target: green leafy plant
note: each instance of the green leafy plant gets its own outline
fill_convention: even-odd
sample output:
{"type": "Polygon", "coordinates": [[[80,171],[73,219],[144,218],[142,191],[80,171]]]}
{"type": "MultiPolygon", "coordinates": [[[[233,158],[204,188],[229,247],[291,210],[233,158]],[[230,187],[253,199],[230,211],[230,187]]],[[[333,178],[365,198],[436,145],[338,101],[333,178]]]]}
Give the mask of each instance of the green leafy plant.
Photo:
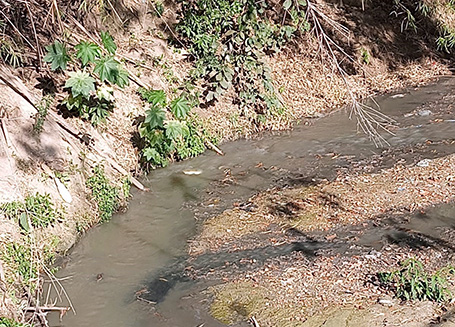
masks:
{"type": "Polygon", "coordinates": [[[367,49],[363,48],[360,49],[361,58],[363,63],[368,65],[369,63],[370,65],[370,61],[371,57],[370,54],[367,49]]]}
{"type": "Polygon", "coordinates": [[[16,273],[22,278],[23,283],[28,284],[33,280],[34,280],[38,277],[37,272],[36,265],[32,265],[32,255],[31,248],[17,243],[12,242],[7,244],[5,250],[3,254],[3,260],[11,266],[15,268],[16,273]]]}
{"type": "Polygon", "coordinates": [[[34,195],[30,195],[25,198],[24,202],[18,201],[3,203],[0,207],[0,211],[3,212],[6,217],[10,219],[16,219],[21,227],[26,232],[30,231],[29,220],[33,227],[42,227],[44,228],[55,222],[61,215],[54,207],[53,203],[51,202],[49,194],[43,194],[37,193],[34,195]]]}
{"type": "Polygon", "coordinates": [[[164,91],[160,90],[155,90],[139,89],[142,98],[150,104],[150,108],[146,111],[144,120],[139,127],[139,133],[145,144],[142,150],[142,159],[153,167],[162,167],[167,165],[169,161],[180,160],[197,155],[205,151],[204,138],[205,136],[202,130],[189,115],[192,105],[185,94],[183,94],[169,102],[164,91]]]}
{"type": "Polygon", "coordinates": [[[397,297],[403,300],[427,300],[439,302],[443,302],[451,298],[451,294],[447,286],[448,284],[447,279],[448,275],[455,273],[455,269],[451,267],[447,267],[440,270],[429,276],[425,271],[422,263],[414,258],[411,258],[401,263],[402,268],[398,270],[390,272],[382,272],[378,273],[378,278],[382,285],[384,287],[393,291],[397,297]]]}
{"type": "Polygon", "coordinates": [[[62,43],[56,40],[54,43],[46,47],[47,53],[45,57],[44,56],[44,61],[50,63],[52,71],[57,69],[66,70],[68,62],[70,62],[71,58],[68,54],[66,46],[62,43]]]}
{"type": "MultiPolygon", "coordinates": [[[[112,36],[107,32],[101,32],[100,36],[105,51],[109,54],[103,57],[103,49],[95,43],[82,40],[76,45],[72,51],[75,57],[80,62],[74,62],[75,66],[80,65],[81,69],[69,73],[69,77],[64,86],[71,93],[61,102],[71,111],[76,111],[83,118],[89,120],[94,126],[105,120],[114,109],[114,101],[112,85],[116,85],[122,88],[129,84],[128,73],[114,57],[117,47],[112,36]]],[[[45,48],[49,51],[45,58],[45,62],[50,62],[53,70],[60,69],[65,70],[71,59],[70,53],[64,44],[57,41],[45,48]]]]}
{"type": "Polygon", "coordinates": [[[181,19],[176,29],[188,47],[195,60],[195,67],[191,74],[192,83],[201,82],[205,91],[200,95],[204,102],[212,102],[217,100],[230,89],[234,88],[238,96],[235,102],[247,111],[255,111],[261,114],[268,108],[265,98],[275,95],[269,68],[263,59],[266,55],[279,51],[282,45],[292,38],[297,32],[305,32],[309,29],[309,25],[305,18],[306,1],[285,1],[281,7],[275,6],[272,10],[265,1],[241,0],[184,0],[182,4],[181,19]]]}
{"type": "Polygon", "coordinates": [[[77,50],[76,57],[81,60],[83,66],[85,66],[89,63],[94,62],[96,58],[100,57],[102,52],[101,48],[97,45],[91,42],[83,41],[82,41],[74,47],[77,50]]]}
{"type": "Polygon", "coordinates": [[[93,170],[93,175],[86,180],[86,185],[91,191],[92,196],[98,206],[98,211],[100,216],[101,222],[105,222],[110,220],[113,214],[118,210],[119,206],[119,189],[111,184],[105,175],[103,166],[96,166],[93,170]]]}
{"type": "Polygon", "coordinates": [[[45,95],[41,100],[39,104],[37,105],[38,111],[34,118],[35,120],[33,127],[33,131],[37,134],[41,133],[43,130],[44,121],[45,121],[48,111],[53,101],[53,97],[50,95],[45,95]]]}
{"type": "Polygon", "coordinates": [[[117,47],[112,36],[108,33],[110,32],[101,32],[100,35],[100,37],[102,41],[104,47],[110,54],[114,55],[117,49],[117,47]]]}
{"type": "Polygon", "coordinates": [[[0,327],[31,327],[31,325],[27,324],[20,323],[12,319],[7,318],[3,317],[1,318],[0,319],[0,327]]]}

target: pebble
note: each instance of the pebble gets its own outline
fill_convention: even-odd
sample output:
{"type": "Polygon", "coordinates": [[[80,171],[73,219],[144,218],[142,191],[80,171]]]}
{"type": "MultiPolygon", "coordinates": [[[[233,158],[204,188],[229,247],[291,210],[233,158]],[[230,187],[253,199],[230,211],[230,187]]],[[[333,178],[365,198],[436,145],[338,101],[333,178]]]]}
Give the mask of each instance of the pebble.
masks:
{"type": "Polygon", "coordinates": [[[430,159],[424,159],[420,161],[416,164],[416,166],[421,167],[428,167],[431,161],[430,159]]]}
{"type": "Polygon", "coordinates": [[[200,175],[202,172],[202,170],[196,169],[187,169],[189,170],[185,170],[184,169],[183,174],[188,175],[200,175]]]}
{"type": "Polygon", "coordinates": [[[418,115],[422,117],[428,116],[432,114],[433,113],[429,110],[421,110],[417,112],[418,115]]]}

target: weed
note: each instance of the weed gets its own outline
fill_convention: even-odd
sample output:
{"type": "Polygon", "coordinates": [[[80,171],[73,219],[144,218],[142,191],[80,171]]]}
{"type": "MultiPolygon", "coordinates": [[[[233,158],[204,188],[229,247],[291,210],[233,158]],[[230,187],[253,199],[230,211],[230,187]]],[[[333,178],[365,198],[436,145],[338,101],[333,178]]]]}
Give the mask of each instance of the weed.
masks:
{"type": "Polygon", "coordinates": [[[369,63],[370,65],[370,55],[367,49],[363,48],[360,49],[361,58],[363,63],[368,65],[369,63]]]}
{"type": "Polygon", "coordinates": [[[234,88],[238,96],[235,102],[246,112],[250,108],[262,114],[267,105],[265,97],[274,95],[274,90],[269,68],[263,59],[265,55],[278,51],[285,42],[292,38],[295,33],[308,31],[309,26],[304,14],[305,1],[293,2],[289,0],[285,1],[282,7],[274,8],[275,13],[282,15],[275,23],[272,18],[271,11],[266,1],[238,0],[188,0],[183,2],[180,22],[177,26],[177,31],[188,46],[189,52],[196,58],[195,67],[189,76],[193,82],[202,81],[204,89],[203,96],[203,101],[209,103],[218,100],[229,88],[234,88]]]}
{"type": "Polygon", "coordinates": [[[35,195],[31,195],[26,197],[24,202],[16,201],[5,203],[0,206],[0,211],[4,213],[7,218],[12,219],[16,219],[21,227],[25,232],[29,232],[30,228],[29,223],[34,227],[38,228],[40,227],[44,228],[55,222],[60,217],[60,213],[55,209],[53,203],[51,202],[49,194],[43,194],[36,193],[35,195]]]}
{"type": "Polygon", "coordinates": [[[52,95],[47,95],[42,98],[40,102],[37,106],[38,110],[38,112],[35,116],[35,122],[33,126],[33,131],[37,134],[41,133],[43,129],[44,122],[46,118],[49,109],[52,103],[53,99],[52,95]]]}
{"type": "Polygon", "coordinates": [[[93,175],[87,179],[86,183],[87,187],[91,190],[92,196],[98,206],[98,211],[102,222],[109,221],[114,213],[118,210],[119,206],[119,189],[109,183],[109,181],[105,175],[103,166],[96,166],[93,170],[93,175]]]}
{"type": "Polygon", "coordinates": [[[0,327],[31,327],[31,325],[22,323],[20,323],[12,319],[2,317],[1,319],[0,317],[0,327]]]}
{"type": "Polygon", "coordinates": [[[17,243],[7,243],[3,256],[4,261],[10,265],[16,272],[20,276],[22,280],[25,284],[30,284],[31,281],[36,279],[38,275],[37,272],[36,266],[32,264],[32,255],[30,247],[25,246],[17,243]]]}
{"type": "Polygon", "coordinates": [[[446,267],[437,271],[432,275],[428,275],[425,271],[422,263],[414,258],[411,258],[401,263],[402,268],[398,270],[390,272],[384,272],[378,273],[379,280],[384,287],[393,291],[397,297],[403,300],[427,300],[439,302],[443,302],[450,299],[451,294],[447,286],[448,282],[447,279],[448,275],[455,273],[455,269],[451,267],[446,267]]]}
{"type": "Polygon", "coordinates": [[[193,99],[186,94],[182,94],[169,102],[164,91],[160,90],[152,90],[140,89],[139,92],[144,100],[150,103],[150,109],[146,111],[146,116],[144,121],[139,127],[139,132],[146,144],[142,151],[142,156],[145,162],[155,167],[162,167],[167,165],[168,161],[180,160],[199,155],[206,150],[205,141],[212,138],[197,120],[195,115],[191,116],[189,113],[193,105],[193,99]],[[166,116],[172,116],[174,119],[166,119],[166,116]]]}

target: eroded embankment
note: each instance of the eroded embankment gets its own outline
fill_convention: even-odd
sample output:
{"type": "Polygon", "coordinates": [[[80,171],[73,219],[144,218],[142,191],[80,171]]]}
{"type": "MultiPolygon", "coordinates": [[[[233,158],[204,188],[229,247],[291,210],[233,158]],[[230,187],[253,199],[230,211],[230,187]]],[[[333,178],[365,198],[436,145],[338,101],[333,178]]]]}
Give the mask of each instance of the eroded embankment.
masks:
{"type": "MultiPolygon", "coordinates": [[[[39,269],[57,253],[64,254],[85,230],[103,220],[103,213],[99,211],[100,207],[110,213],[116,210],[128,183],[127,179],[139,171],[138,125],[149,105],[142,101],[137,92],[137,84],[151,89],[162,90],[173,97],[186,81],[192,64],[183,54],[188,49],[171,46],[165,39],[173,37],[168,26],[175,23],[179,4],[172,3],[161,16],[136,1],[124,1],[113,16],[98,6],[83,18],[76,9],[63,2],[53,2],[56,12],[67,10],[57,29],[70,31],[76,40],[68,40],[71,45],[82,40],[97,40],[99,30],[113,22],[121,21],[112,33],[118,46],[117,54],[130,74],[132,83],[124,89],[115,87],[116,108],[107,120],[96,127],[78,117],[59,117],[62,101],[68,94],[66,73],[50,71],[44,62],[40,62],[40,50],[36,51],[39,70],[25,60],[22,67],[1,71],[10,83],[19,77],[23,82],[14,81],[15,88],[0,84],[1,119],[2,123],[0,163],[0,203],[15,203],[14,215],[3,212],[0,222],[2,255],[1,262],[6,275],[0,274],[5,289],[0,290],[9,300],[0,303],[0,316],[18,316],[19,308],[28,307],[30,298],[22,297],[24,280],[39,286],[39,269]],[[37,193],[48,196],[56,213],[44,225],[27,220],[30,207],[22,205],[27,198],[32,199],[37,193]],[[43,132],[35,133],[36,122],[42,118],[38,111],[42,106],[51,113],[45,121],[43,132]],[[56,183],[55,176],[63,183],[73,197],[70,204],[63,199],[56,183]],[[100,165],[106,166],[107,179],[96,175],[96,169],[100,165]],[[40,102],[43,96],[50,93],[56,97],[50,105],[40,102]],[[102,190],[97,201],[92,189],[102,190]],[[87,182],[94,176],[96,180],[90,186],[87,182]]],[[[266,121],[258,120],[258,112],[246,110],[233,101],[229,92],[214,103],[193,108],[194,117],[210,134],[222,141],[251,136],[263,130],[281,130],[289,128],[297,120],[308,117],[315,117],[340,107],[354,98],[359,99],[407,85],[421,85],[430,81],[436,76],[449,73],[449,64],[433,48],[435,36],[427,38],[427,30],[419,30],[418,34],[401,33],[401,18],[390,23],[390,6],[384,6],[382,1],[370,1],[364,11],[357,2],[338,6],[321,0],[320,9],[333,19],[345,22],[352,31],[352,38],[337,37],[337,42],[349,52],[354,63],[343,66],[348,73],[344,78],[337,74],[332,64],[320,59],[318,49],[319,45],[311,34],[300,35],[280,51],[265,59],[270,68],[278,95],[284,106],[282,111],[267,116],[266,121]],[[364,28],[373,21],[375,26],[371,29],[364,28]]],[[[49,4],[43,0],[32,4],[41,11],[35,17],[39,35],[25,34],[36,41],[38,47],[54,42],[47,30],[40,32],[47,20],[49,4]]],[[[278,206],[284,203],[283,211],[309,209],[331,199],[321,200],[325,193],[335,194],[343,189],[317,191],[308,188],[310,203],[289,203],[276,197],[278,206]]],[[[353,204],[346,199],[342,204],[345,208],[339,212],[335,204],[329,210],[334,219],[341,221],[360,220],[349,216],[346,207],[353,204]]],[[[314,218],[324,213],[313,208],[307,219],[315,226],[332,226],[330,219],[318,224],[314,218]]],[[[252,232],[262,230],[268,221],[259,219],[243,228],[252,232]]],[[[296,229],[302,229],[303,216],[288,224],[296,224],[296,229]]],[[[409,197],[416,195],[417,191],[409,189],[409,197]]],[[[268,214],[264,204],[262,214],[264,219],[268,214]]],[[[58,38],[59,32],[54,32],[53,37],[58,38]]]]}

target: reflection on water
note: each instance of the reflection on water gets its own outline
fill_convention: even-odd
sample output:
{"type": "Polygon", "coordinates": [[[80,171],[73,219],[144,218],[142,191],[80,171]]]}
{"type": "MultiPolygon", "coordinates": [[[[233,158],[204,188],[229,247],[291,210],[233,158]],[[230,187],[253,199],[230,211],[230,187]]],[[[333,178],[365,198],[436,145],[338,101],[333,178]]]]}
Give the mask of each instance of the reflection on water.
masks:
{"type": "MultiPolygon", "coordinates": [[[[222,157],[210,152],[201,157],[152,172],[145,183],[152,191],[148,193],[134,192],[128,212],[114,216],[110,223],[92,229],[82,239],[68,257],[65,267],[59,273],[59,277],[73,276],[62,281],[72,300],[78,315],[69,313],[60,324],[56,316],[51,319],[51,326],[122,326],[196,326],[213,327],[222,325],[209,317],[206,311],[207,301],[202,290],[204,285],[180,282],[178,275],[175,280],[156,284],[156,289],[167,297],[156,307],[135,300],[135,294],[147,281],[164,267],[171,265],[180,257],[184,256],[187,240],[193,236],[197,227],[193,212],[185,204],[189,202],[196,203],[213,190],[213,180],[223,180],[226,168],[236,177],[236,183],[224,185],[223,198],[218,206],[227,205],[235,199],[244,199],[258,191],[266,188],[279,178],[281,170],[290,171],[300,177],[330,178],[336,175],[335,167],[343,166],[346,157],[353,157],[357,160],[381,153],[383,149],[376,149],[364,135],[355,133],[356,121],[350,121],[346,113],[341,111],[315,122],[314,126],[298,128],[292,132],[274,136],[267,136],[258,140],[242,140],[221,146],[226,155],[222,157]],[[201,175],[184,175],[181,171],[192,168],[201,169],[201,175]],[[324,156],[327,152],[340,154],[336,160],[324,156]],[[259,169],[259,162],[265,167],[277,167],[269,170],[259,169]],[[96,277],[102,273],[102,279],[96,277]]],[[[455,86],[455,79],[446,79],[435,85],[416,90],[409,90],[404,98],[385,96],[378,99],[382,110],[400,123],[394,136],[386,136],[392,146],[421,143],[429,139],[435,141],[453,137],[454,123],[444,116],[447,121],[436,124],[430,123],[432,116],[405,115],[425,103],[437,102],[455,86]]],[[[211,207],[201,205],[195,209],[201,215],[211,207]]],[[[372,244],[374,237],[372,233],[364,244],[372,244]]],[[[416,229],[426,226],[415,219],[416,229]]],[[[442,214],[440,221],[451,220],[442,214]]]]}

